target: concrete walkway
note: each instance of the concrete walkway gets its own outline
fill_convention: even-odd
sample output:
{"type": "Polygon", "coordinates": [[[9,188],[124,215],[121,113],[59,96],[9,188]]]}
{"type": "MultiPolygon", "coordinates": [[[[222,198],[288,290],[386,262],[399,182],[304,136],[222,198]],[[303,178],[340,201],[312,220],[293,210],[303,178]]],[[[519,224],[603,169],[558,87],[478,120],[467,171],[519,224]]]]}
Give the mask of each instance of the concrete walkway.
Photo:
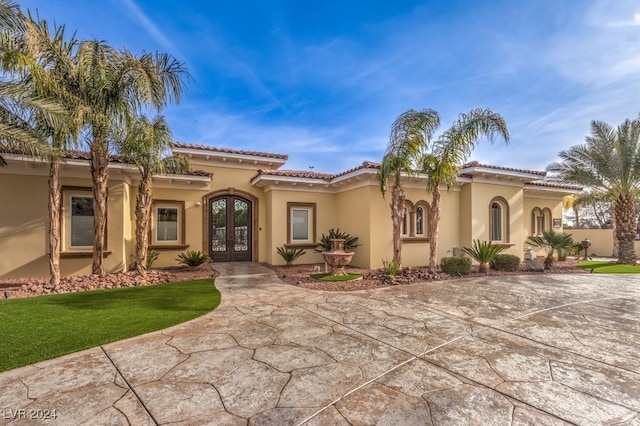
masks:
{"type": "Polygon", "coordinates": [[[282,284],[271,271],[252,263],[216,264],[222,275],[215,281],[224,298],[216,311],[179,326],[0,374],[0,424],[157,424],[272,425],[298,424],[321,425],[378,424],[407,425],[626,424],[640,425],[640,277],[591,275],[525,276],[464,280],[404,286],[350,293],[316,292],[282,284]],[[13,419],[45,414],[54,409],[58,418],[50,421],[13,419]]]}

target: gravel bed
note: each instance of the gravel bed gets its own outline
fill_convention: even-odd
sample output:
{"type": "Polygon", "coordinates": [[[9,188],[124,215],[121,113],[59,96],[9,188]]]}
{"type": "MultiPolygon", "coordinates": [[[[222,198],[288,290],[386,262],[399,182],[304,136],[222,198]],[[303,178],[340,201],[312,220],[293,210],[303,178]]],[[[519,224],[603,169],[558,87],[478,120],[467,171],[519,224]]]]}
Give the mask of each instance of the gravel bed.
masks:
{"type": "Polygon", "coordinates": [[[520,267],[518,271],[508,272],[491,270],[487,273],[478,272],[477,267],[474,267],[471,274],[463,277],[449,275],[442,272],[432,273],[425,267],[410,267],[404,268],[394,277],[386,275],[382,269],[371,270],[346,266],[347,272],[352,273],[362,274],[363,278],[359,280],[331,282],[313,280],[309,275],[320,272],[325,272],[325,264],[306,264],[286,266],[275,266],[264,264],[264,266],[271,268],[283,282],[303,288],[330,291],[353,291],[371,289],[397,285],[464,278],[495,276],[556,274],[573,273],[586,273],[583,269],[576,267],[577,260],[570,259],[562,262],[556,262],[553,269],[540,272],[528,271],[524,263],[520,267]]]}

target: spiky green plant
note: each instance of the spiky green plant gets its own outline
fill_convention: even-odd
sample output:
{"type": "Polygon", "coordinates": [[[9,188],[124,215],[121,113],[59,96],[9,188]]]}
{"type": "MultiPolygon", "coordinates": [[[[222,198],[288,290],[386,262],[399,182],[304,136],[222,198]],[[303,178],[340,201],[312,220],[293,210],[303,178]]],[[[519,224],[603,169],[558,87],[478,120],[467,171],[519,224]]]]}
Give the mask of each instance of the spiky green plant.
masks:
{"type": "Polygon", "coordinates": [[[488,271],[490,262],[505,249],[503,247],[492,243],[488,241],[482,241],[474,239],[472,242],[472,247],[463,247],[462,251],[470,256],[480,264],[479,269],[482,273],[488,271]]]}
{"type": "Polygon", "coordinates": [[[177,260],[178,262],[187,266],[194,267],[201,265],[209,261],[209,257],[201,251],[190,250],[186,250],[188,251],[179,254],[177,260]]]}
{"type": "Polygon", "coordinates": [[[383,265],[383,269],[386,274],[392,276],[396,276],[399,271],[400,267],[400,263],[399,263],[392,259],[391,260],[387,259],[383,259],[382,261],[383,265]]]}
{"type": "Polygon", "coordinates": [[[358,237],[353,237],[349,234],[345,232],[341,232],[339,228],[335,229],[331,228],[327,236],[323,233],[317,248],[313,251],[318,252],[330,251],[332,247],[331,246],[331,239],[345,239],[344,250],[347,251],[354,248],[360,246],[357,243],[358,237]]]}
{"type": "Polygon", "coordinates": [[[542,248],[547,254],[547,255],[544,261],[544,265],[545,269],[552,269],[555,261],[555,257],[556,253],[568,253],[574,246],[571,234],[564,234],[551,230],[549,231],[543,231],[543,236],[531,236],[527,239],[526,243],[532,246],[542,248]]]}
{"type": "Polygon", "coordinates": [[[288,266],[292,265],[292,262],[307,253],[301,248],[297,248],[281,246],[276,248],[277,253],[286,261],[286,265],[288,266]]]}

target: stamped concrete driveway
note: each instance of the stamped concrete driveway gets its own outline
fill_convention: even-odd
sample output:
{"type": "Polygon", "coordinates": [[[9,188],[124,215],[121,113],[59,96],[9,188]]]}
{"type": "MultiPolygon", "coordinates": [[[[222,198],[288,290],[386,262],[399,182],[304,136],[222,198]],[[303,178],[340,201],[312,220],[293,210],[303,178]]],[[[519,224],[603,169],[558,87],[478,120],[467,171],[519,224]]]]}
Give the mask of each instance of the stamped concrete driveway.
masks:
{"type": "Polygon", "coordinates": [[[316,292],[282,284],[271,271],[251,263],[216,265],[221,274],[216,283],[224,298],[216,311],[179,326],[0,374],[0,423],[29,423],[29,416],[42,416],[54,410],[57,418],[43,424],[302,424],[317,425],[380,424],[404,425],[453,424],[503,425],[522,424],[640,424],[640,279],[635,276],[528,276],[459,280],[349,293],[316,292]]]}

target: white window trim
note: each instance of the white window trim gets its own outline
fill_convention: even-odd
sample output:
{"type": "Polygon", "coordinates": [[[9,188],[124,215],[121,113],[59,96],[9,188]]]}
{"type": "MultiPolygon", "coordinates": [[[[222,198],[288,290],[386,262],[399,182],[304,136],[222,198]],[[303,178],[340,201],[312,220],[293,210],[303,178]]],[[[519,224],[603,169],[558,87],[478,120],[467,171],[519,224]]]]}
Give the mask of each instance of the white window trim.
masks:
{"type": "Polygon", "coordinates": [[[62,223],[64,239],[62,247],[63,247],[63,252],[68,251],[91,251],[93,248],[93,244],[80,246],[76,246],[72,245],[72,202],[73,198],[87,198],[93,200],[93,194],[91,189],[67,189],[63,188],[63,206],[62,223]]]}
{"type": "Polygon", "coordinates": [[[315,244],[316,232],[316,205],[313,203],[290,203],[286,206],[288,207],[287,216],[287,243],[290,245],[308,245],[315,244]],[[293,215],[293,211],[303,211],[307,212],[307,234],[308,238],[304,239],[293,239],[294,232],[293,227],[294,226],[293,215]]]}
{"type": "Polygon", "coordinates": [[[170,246],[183,245],[185,236],[184,234],[185,226],[184,202],[180,201],[158,200],[154,200],[152,206],[152,213],[150,235],[150,246],[170,246]],[[163,208],[168,209],[177,209],[177,231],[176,233],[177,239],[173,240],[158,240],[158,210],[163,208]]]}

